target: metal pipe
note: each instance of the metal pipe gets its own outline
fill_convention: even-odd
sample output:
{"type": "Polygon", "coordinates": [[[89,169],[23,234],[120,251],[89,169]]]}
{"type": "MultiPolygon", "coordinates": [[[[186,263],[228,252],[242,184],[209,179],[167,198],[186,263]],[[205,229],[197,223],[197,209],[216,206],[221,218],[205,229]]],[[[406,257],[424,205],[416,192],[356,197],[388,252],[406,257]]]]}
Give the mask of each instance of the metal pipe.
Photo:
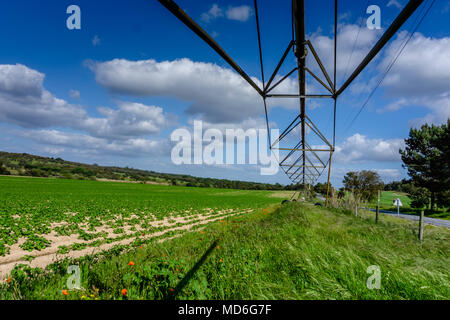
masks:
{"type": "Polygon", "coordinates": [[[264,96],[263,92],[259,87],[240,67],[220,46],[208,33],[204,30],[188,15],[172,0],[157,0],[165,7],[203,40],[225,60],[228,64],[250,84],[261,96],[264,96]]]}
{"type": "MultiPolygon", "coordinates": [[[[272,74],[272,75],[267,84],[265,87],[265,92],[270,86],[270,85],[278,72],[285,59],[294,43],[295,42],[291,41],[288,46],[283,55],[277,66],[272,74]]],[[[271,90],[270,88],[269,92],[271,90]]]]}
{"type": "MultiPolygon", "coordinates": [[[[305,107],[306,103],[305,98],[306,91],[305,76],[305,64],[306,60],[305,41],[305,0],[291,0],[295,2],[293,2],[295,29],[296,54],[297,58],[299,87],[300,105],[301,131],[301,139],[304,150],[305,148],[305,107]]],[[[303,184],[305,184],[305,168],[303,168],[303,184]]],[[[303,165],[306,165],[305,154],[303,150],[303,165]]]]}
{"type": "Polygon", "coordinates": [[[297,94],[269,94],[271,95],[266,95],[267,98],[299,98],[303,99],[310,98],[333,98],[333,95],[314,94],[305,94],[301,95],[297,94]]]}

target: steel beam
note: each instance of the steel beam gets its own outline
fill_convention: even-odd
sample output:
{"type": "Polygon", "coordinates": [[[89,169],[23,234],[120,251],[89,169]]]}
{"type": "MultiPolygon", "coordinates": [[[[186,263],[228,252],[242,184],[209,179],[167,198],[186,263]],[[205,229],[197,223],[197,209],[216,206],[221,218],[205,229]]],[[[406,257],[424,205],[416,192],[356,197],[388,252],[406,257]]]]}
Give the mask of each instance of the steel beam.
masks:
{"type": "MultiPolygon", "coordinates": [[[[290,76],[296,71],[298,70],[298,67],[295,67],[286,75],[278,81],[271,87],[265,91],[265,93],[266,95],[286,79],[290,76]]],[[[268,87],[267,85],[266,88],[268,87]]]]}
{"type": "MultiPolygon", "coordinates": [[[[306,93],[305,72],[306,57],[305,42],[305,0],[293,0],[293,11],[295,30],[295,43],[296,45],[295,52],[297,59],[298,73],[299,87],[300,107],[301,129],[301,139],[304,150],[305,148],[305,107],[306,103],[305,98],[306,93]]],[[[305,184],[305,168],[303,168],[303,184],[305,184]]],[[[303,150],[303,165],[305,165],[305,154],[303,150]]]]}
{"type": "Polygon", "coordinates": [[[266,95],[267,98],[299,98],[302,100],[306,99],[307,98],[333,98],[333,95],[315,94],[273,94],[269,94],[271,95],[266,95]]]}
{"type": "Polygon", "coordinates": [[[287,56],[294,43],[295,42],[291,41],[288,46],[279,62],[267,84],[264,89],[265,92],[267,92],[273,89],[273,86],[271,89],[267,90],[274,79],[280,68],[287,56]]]}
{"type": "Polygon", "coordinates": [[[333,150],[329,149],[313,149],[295,148],[272,148],[275,150],[289,151],[293,150],[294,151],[317,152],[330,152],[333,150]]]}
{"type": "Polygon", "coordinates": [[[263,91],[259,87],[241,68],[220,46],[208,33],[204,30],[183,10],[172,0],[157,0],[165,7],[174,15],[203,40],[225,60],[229,65],[251,85],[261,96],[264,96],[263,91]]]}
{"type": "Polygon", "coordinates": [[[327,81],[331,88],[332,87],[334,91],[335,89],[334,84],[332,83],[330,78],[323,64],[320,59],[311,42],[308,40],[306,43],[310,49],[312,53],[322,72],[326,78],[327,81]]]}

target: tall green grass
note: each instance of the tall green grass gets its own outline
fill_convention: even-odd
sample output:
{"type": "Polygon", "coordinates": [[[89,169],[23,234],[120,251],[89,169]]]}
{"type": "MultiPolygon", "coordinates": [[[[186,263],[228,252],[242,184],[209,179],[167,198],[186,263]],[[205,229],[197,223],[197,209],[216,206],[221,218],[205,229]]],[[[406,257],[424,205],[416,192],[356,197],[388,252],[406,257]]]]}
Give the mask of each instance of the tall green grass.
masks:
{"type": "Polygon", "coordinates": [[[415,225],[386,216],[377,225],[367,213],[357,217],[346,211],[314,207],[308,204],[290,203],[271,212],[264,210],[248,216],[228,219],[211,225],[202,231],[197,231],[160,243],[155,242],[129,248],[119,247],[107,253],[83,258],[76,261],[65,261],[53,264],[47,271],[18,268],[12,273],[10,282],[2,285],[0,291],[0,299],[222,299],[450,299],[450,232],[446,229],[426,227],[424,243],[418,243],[415,225]],[[69,290],[67,297],[60,292],[66,288],[66,267],[74,263],[80,265],[83,290],[69,290]],[[371,275],[366,272],[370,265],[379,265],[381,272],[381,288],[371,290],[366,287],[367,278],[371,275]],[[216,240],[218,244],[191,275],[190,271],[216,240]],[[122,289],[127,289],[127,296],[121,294],[122,289]],[[131,261],[135,262],[133,266],[127,265],[131,261]]]}

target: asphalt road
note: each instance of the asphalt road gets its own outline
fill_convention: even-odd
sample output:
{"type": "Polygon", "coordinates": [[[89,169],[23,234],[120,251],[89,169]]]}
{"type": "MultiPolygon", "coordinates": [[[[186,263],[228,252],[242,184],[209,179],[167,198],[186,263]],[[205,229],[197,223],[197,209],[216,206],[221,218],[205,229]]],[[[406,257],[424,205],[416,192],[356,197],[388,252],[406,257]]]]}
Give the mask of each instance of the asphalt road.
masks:
{"type": "MultiPolygon", "coordinates": [[[[450,220],[437,219],[435,218],[424,217],[424,222],[427,224],[445,227],[450,229],[450,220]]],[[[388,214],[394,216],[395,216],[406,219],[415,221],[419,221],[419,216],[414,215],[402,214],[403,213],[398,214],[395,212],[384,210],[379,210],[380,213],[388,214]]],[[[369,209],[369,210],[374,212],[377,210],[370,208],[369,209]]]]}
{"type": "MultiPolygon", "coordinates": [[[[424,217],[424,222],[427,224],[445,227],[450,229],[450,220],[446,220],[434,218],[424,217]]],[[[403,213],[397,214],[397,212],[396,212],[384,210],[379,210],[380,213],[388,214],[394,216],[414,221],[419,221],[419,216],[414,215],[402,214],[403,213]]],[[[323,201],[325,201],[324,197],[320,195],[316,195],[317,198],[323,201]]],[[[370,211],[376,212],[376,210],[371,208],[369,208],[370,211]]],[[[368,208],[361,208],[363,209],[367,209],[368,208]]]]}

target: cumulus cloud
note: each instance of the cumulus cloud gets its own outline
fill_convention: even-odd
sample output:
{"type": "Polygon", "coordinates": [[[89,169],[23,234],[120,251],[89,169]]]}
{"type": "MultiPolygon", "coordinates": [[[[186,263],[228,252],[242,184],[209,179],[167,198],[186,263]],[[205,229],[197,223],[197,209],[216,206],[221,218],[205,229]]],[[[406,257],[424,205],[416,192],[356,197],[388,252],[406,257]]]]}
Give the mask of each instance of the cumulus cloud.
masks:
{"type": "Polygon", "coordinates": [[[85,129],[90,133],[96,136],[105,137],[112,139],[117,139],[142,136],[150,134],[155,134],[160,132],[167,122],[162,108],[154,106],[148,106],[140,103],[122,102],[118,102],[118,109],[114,109],[103,107],[98,108],[99,113],[105,118],[88,118],[79,126],[85,129]]]}
{"type": "MultiPolygon", "coordinates": [[[[436,38],[426,37],[418,32],[411,40],[396,62],[394,66],[383,82],[383,86],[388,96],[397,99],[394,103],[387,107],[387,111],[394,111],[411,105],[418,106],[423,106],[431,110],[423,119],[412,119],[411,125],[423,124],[425,120],[437,124],[444,122],[450,117],[450,88],[448,84],[450,83],[450,37],[436,38]]],[[[399,34],[393,43],[387,48],[386,53],[379,66],[379,70],[385,70],[386,67],[395,56],[409,34],[406,31],[399,34]]]]}
{"type": "MultiPolygon", "coordinates": [[[[394,111],[413,106],[425,108],[430,111],[423,117],[419,119],[411,119],[410,126],[416,126],[426,122],[438,124],[445,122],[450,116],[450,67],[450,37],[433,38],[416,33],[409,42],[384,80],[381,87],[385,89],[385,96],[391,100],[390,104],[377,108],[379,113],[394,111]]],[[[363,28],[358,32],[359,26],[350,24],[340,24],[338,31],[339,35],[338,58],[337,70],[339,77],[346,78],[355,67],[359,64],[376,42],[382,30],[370,30],[363,28]],[[354,46],[357,33],[359,32],[358,40],[354,46]]],[[[369,66],[379,74],[383,73],[396,56],[399,50],[410,35],[406,30],[397,35],[393,41],[381,52],[369,66]]],[[[322,35],[320,31],[311,35],[311,40],[330,74],[333,72],[333,38],[322,35]]],[[[353,93],[359,93],[370,92],[380,77],[374,77],[370,79],[364,79],[364,75],[360,75],[349,89],[353,93]]],[[[313,65],[316,71],[320,73],[312,57],[308,55],[308,64],[313,65]]]]}
{"type": "Polygon", "coordinates": [[[252,13],[252,9],[248,6],[242,5],[244,6],[234,7],[230,7],[226,12],[226,17],[231,20],[234,20],[244,22],[248,20],[252,13]]]}
{"type": "MultiPolygon", "coordinates": [[[[450,91],[449,82],[450,84],[450,37],[438,38],[425,37],[421,34],[415,34],[408,44],[385,79],[383,85],[391,96],[433,96],[445,93],[450,91]]],[[[399,48],[410,35],[406,31],[399,34],[393,43],[387,48],[385,57],[380,64],[380,69],[384,70],[391,60],[397,53],[399,48]]]]}
{"type": "Polygon", "coordinates": [[[216,4],[213,4],[211,8],[206,12],[202,13],[201,20],[205,22],[209,22],[214,19],[222,17],[226,17],[227,19],[232,20],[243,22],[247,21],[251,15],[252,15],[253,11],[250,7],[245,5],[241,6],[234,7],[230,6],[225,10],[221,8],[216,4]]]}
{"type": "MultiPolygon", "coordinates": [[[[96,81],[113,92],[122,94],[140,96],[168,96],[192,103],[188,108],[186,112],[191,115],[200,115],[207,121],[217,123],[241,121],[261,113],[261,99],[253,88],[237,74],[231,70],[210,63],[196,62],[186,59],[158,62],[153,60],[130,61],[122,59],[115,59],[107,62],[90,64],[90,68],[95,73],[96,81]]],[[[257,82],[256,78],[252,79],[257,82]]]]}
{"type": "Polygon", "coordinates": [[[30,130],[19,133],[20,135],[42,144],[46,144],[58,147],[69,148],[73,152],[89,150],[91,153],[116,155],[134,157],[137,155],[148,155],[157,156],[170,154],[170,144],[168,140],[153,140],[138,138],[116,141],[111,141],[107,139],[99,138],[77,133],[71,133],[54,130],[30,130]]]}
{"type": "MultiPolygon", "coordinates": [[[[138,103],[124,102],[119,102],[117,110],[104,107],[98,109],[99,113],[105,117],[99,118],[90,117],[84,108],[78,105],[71,104],[55,97],[43,87],[44,74],[20,64],[15,65],[0,65],[0,122],[12,123],[27,128],[45,128],[53,126],[64,127],[85,131],[93,136],[111,139],[125,139],[158,133],[167,125],[166,117],[161,107],[143,105],[138,103]]],[[[77,93],[72,91],[72,95],[77,93]]]]}
{"type": "Polygon", "coordinates": [[[14,65],[0,65],[0,122],[7,122],[17,124],[24,127],[47,127],[53,125],[61,125],[66,126],[73,122],[77,122],[87,116],[85,110],[78,106],[69,104],[65,101],[55,97],[43,87],[43,82],[45,75],[20,64],[14,65]]]}
{"type": "MultiPolygon", "coordinates": [[[[340,59],[337,59],[337,71],[340,76],[349,75],[359,64],[367,54],[376,42],[378,37],[383,31],[381,30],[370,30],[364,27],[360,29],[358,24],[340,24],[338,28],[338,40],[337,55],[340,59]],[[355,42],[356,36],[359,39],[355,42]]],[[[310,39],[313,45],[327,70],[330,75],[334,73],[334,57],[333,53],[334,47],[334,38],[320,34],[322,32],[318,32],[311,34],[310,39]]],[[[313,67],[316,71],[321,72],[311,53],[307,55],[307,64],[313,67]]]]}
{"type": "MultiPolygon", "coordinates": [[[[104,62],[87,62],[87,66],[95,73],[96,81],[101,85],[114,93],[136,96],[149,96],[174,97],[190,104],[186,111],[188,115],[200,118],[205,121],[213,123],[238,123],[259,117],[263,114],[264,110],[261,97],[240,75],[228,68],[224,68],[212,63],[197,62],[184,58],[171,61],[165,61],[159,62],[152,59],[147,60],[131,61],[123,59],[116,59],[104,62]]],[[[298,93],[298,79],[288,78],[270,93],[278,93],[293,94],[298,93]]],[[[271,98],[267,100],[269,109],[277,106],[289,109],[298,109],[298,101],[294,99],[271,98]]],[[[314,83],[307,87],[307,93],[318,93],[317,87],[314,83]]],[[[251,78],[261,88],[262,84],[256,77],[251,78]]],[[[275,82],[282,77],[276,76],[275,82]]]]}
{"type": "Polygon", "coordinates": [[[71,89],[69,92],[69,95],[71,98],[79,100],[81,98],[80,91],[71,89]]]}
{"type": "Polygon", "coordinates": [[[224,16],[223,11],[217,4],[213,4],[209,11],[204,13],[202,13],[201,18],[202,21],[208,22],[215,18],[222,17],[224,16]]]}
{"type": "Polygon", "coordinates": [[[396,162],[401,161],[399,149],[404,148],[404,139],[390,139],[386,140],[380,139],[372,139],[360,134],[356,134],[346,139],[342,144],[336,146],[336,150],[334,156],[334,160],[338,163],[359,163],[368,161],[389,162],[396,162]]]}

